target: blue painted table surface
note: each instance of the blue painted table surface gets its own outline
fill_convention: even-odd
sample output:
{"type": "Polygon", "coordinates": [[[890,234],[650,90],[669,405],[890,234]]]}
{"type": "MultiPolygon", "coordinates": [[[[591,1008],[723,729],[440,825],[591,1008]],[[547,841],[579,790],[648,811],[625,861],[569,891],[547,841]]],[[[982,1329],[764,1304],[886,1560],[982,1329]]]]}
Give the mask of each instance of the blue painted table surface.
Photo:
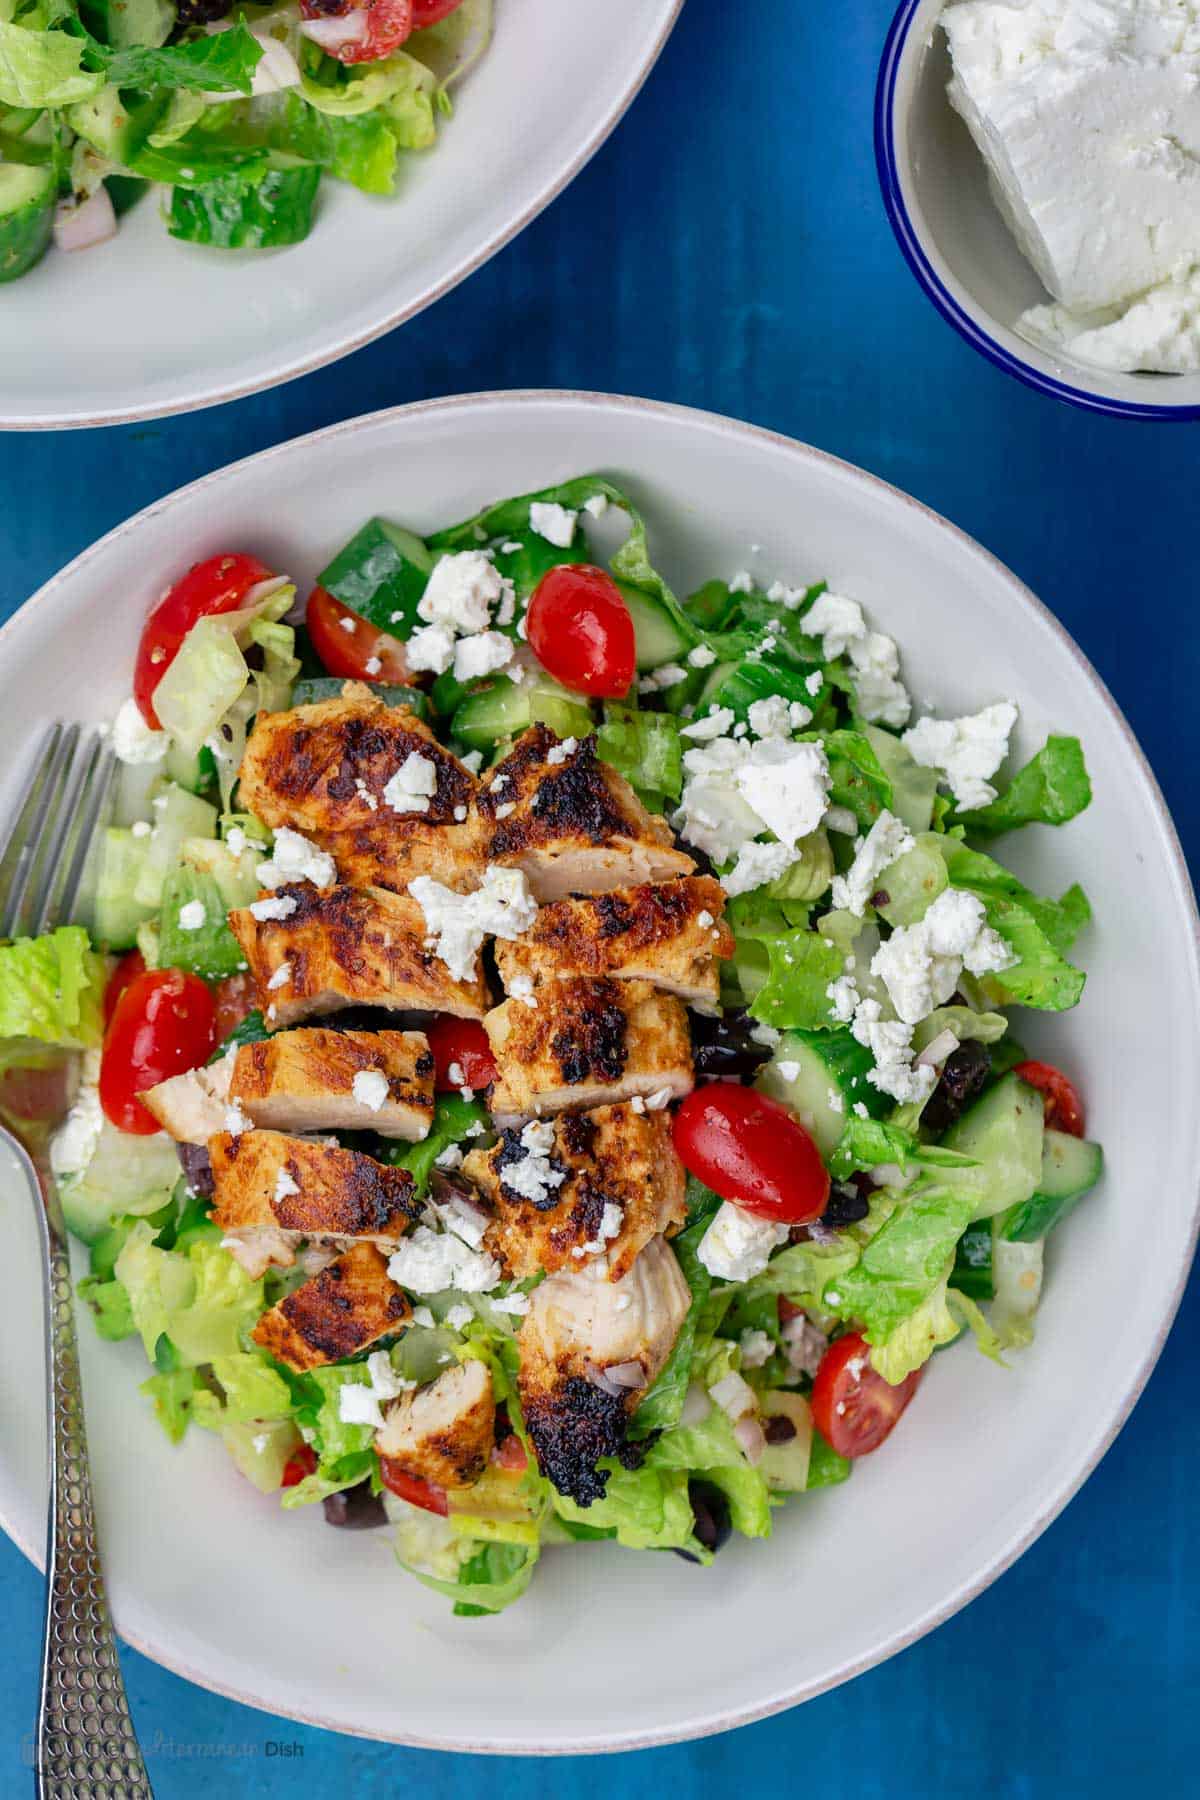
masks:
{"type": "MultiPolygon", "coordinates": [[[[872,87],[892,0],[691,1],[633,111],[580,178],[523,236],[430,312],[355,356],[294,384],[223,408],[150,426],[0,439],[0,609],[6,614],[71,556],[131,512],[214,467],[313,428],[390,404],[480,388],[577,385],[711,407],[792,434],[877,472],[945,514],[1006,561],[1060,615],[1115,692],[1154,764],[1189,851],[1200,852],[1194,714],[1200,674],[1196,534],[1200,428],[1094,419],[1029,392],[976,357],[932,311],[901,261],[879,202],[871,140],[872,87]]],[[[415,1784],[438,1800],[585,1795],[599,1781],[631,1795],[729,1793],[780,1784],[848,1799],[1059,1796],[1194,1792],[1200,1748],[1200,1537],[1194,1527],[1200,1476],[1192,1374],[1200,1359],[1200,1301],[1194,1283],[1159,1367],[1126,1430],[1080,1495],[1018,1565],[953,1621],[881,1668],[797,1711],[722,1738],[627,1756],[615,1763],[484,1761],[364,1743],[279,1721],[198,1690],[131,1653],[126,1677],[159,1800],[283,1795],[301,1780],[306,1793],[373,1800],[415,1784]]],[[[0,1735],[0,1793],[28,1791],[21,1756],[34,1708],[40,1581],[11,1545],[0,1543],[0,1611],[7,1641],[0,1735]]],[[[797,1601],[796,1631],[820,1630],[797,1601]]]]}

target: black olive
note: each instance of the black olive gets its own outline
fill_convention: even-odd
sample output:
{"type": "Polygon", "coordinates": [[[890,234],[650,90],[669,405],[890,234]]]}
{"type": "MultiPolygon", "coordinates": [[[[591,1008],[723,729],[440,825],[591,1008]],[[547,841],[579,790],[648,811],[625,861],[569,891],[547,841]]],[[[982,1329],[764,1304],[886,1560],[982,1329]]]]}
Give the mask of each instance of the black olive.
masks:
{"type": "Polygon", "coordinates": [[[233,0],[178,0],[175,32],[180,32],[184,27],[205,25],[223,19],[232,10],[233,0]]]}
{"type": "MultiPolygon", "coordinates": [[[[690,1481],[688,1491],[694,1520],[693,1531],[696,1539],[709,1553],[716,1554],[730,1538],[732,1528],[729,1504],[723,1492],[712,1484],[700,1481],[690,1481]]],[[[677,1548],[675,1553],[693,1563],[700,1559],[688,1550],[677,1548]]]]}
{"type": "Polygon", "coordinates": [[[697,1074],[711,1077],[734,1076],[752,1076],[772,1055],[770,1048],[755,1041],[751,1034],[756,1024],[743,1009],[713,1016],[692,1013],[691,1022],[694,1065],[697,1074]]]}
{"type": "Polygon", "coordinates": [[[193,1192],[208,1199],[215,1195],[215,1184],[211,1162],[207,1148],[203,1145],[196,1145],[180,1142],[175,1147],[188,1186],[193,1192]]]}
{"type": "Polygon", "coordinates": [[[946,1059],[940,1079],[922,1113],[921,1124],[939,1134],[954,1123],[983,1088],[990,1074],[991,1060],[988,1048],[976,1040],[966,1040],[946,1059]]]}
{"type": "Polygon", "coordinates": [[[790,1441],[798,1434],[794,1421],[784,1413],[769,1417],[765,1422],[763,1428],[767,1445],[775,1445],[790,1441]]]}
{"type": "Polygon", "coordinates": [[[357,1485],[326,1496],[322,1503],[326,1522],[334,1526],[351,1529],[363,1529],[376,1527],[388,1523],[382,1496],[370,1492],[369,1482],[362,1482],[357,1485]]]}
{"type": "Polygon", "coordinates": [[[840,1230],[868,1216],[870,1184],[855,1182],[853,1187],[840,1185],[832,1187],[825,1212],[821,1216],[820,1223],[828,1229],[840,1230]]]}

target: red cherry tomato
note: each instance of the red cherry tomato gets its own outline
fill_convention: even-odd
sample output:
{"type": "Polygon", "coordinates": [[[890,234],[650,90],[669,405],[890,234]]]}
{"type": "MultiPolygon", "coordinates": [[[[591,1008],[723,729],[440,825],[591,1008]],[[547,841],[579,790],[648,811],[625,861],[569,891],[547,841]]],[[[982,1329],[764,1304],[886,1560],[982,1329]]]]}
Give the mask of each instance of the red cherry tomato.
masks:
{"type": "Polygon", "coordinates": [[[215,1005],[208,987],[196,976],[177,969],[149,970],[135,977],[121,994],[106,1033],[102,1052],[99,1091],[102,1108],[109,1120],[123,1131],[146,1136],[160,1129],[159,1124],[138,1098],[139,1093],[174,1075],[205,1063],[216,1043],[215,1005]]]}
{"type": "Polygon", "coordinates": [[[125,989],[134,979],[145,971],[145,961],[140,951],[132,950],[121,957],[109,977],[103,1000],[103,1016],[106,1029],[110,1022],[117,1003],[125,989]]]}
{"type": "Polygon", "coordinates": [[[310,1474],[314,1473],[318,1465],[317,1454],[309,1444],[301,1444],[285,1464],[280,1483],[282,1488],[289,1488],[297,1485],[310,1474]]]}
{"type": "Polygon", "coordinates": [[[215,1031],[217,1044],[222,1043],[257,1005],[257,989],[253,978],[247,971],[218,980],[212,990],[215,1008],[215,1031]]]}
{"type": "Polygon", "coordinates": [[[1077,1089],[1068,1077],[1052,1065],[1040,1061],[1030,1060],[1017,1065],[1014,1071],[1021,1079],[1041,1092],[1044,1096],[1045,1122],[1047,1127],[1078,1137],[1084,1136],[1085,1121],[1083,1105],[1077,1089]]]}
{"type": "Polygon", "coordinates": [[[515,1473],[524,1471],[528,1464],[528,1456],[524,1445],[516,1433],[510,1433],[497,1446],[493,1452],[491,1460],[494,1465],[507,1471],[515,1473]]]}
{"type": "Polygon", "coordinates": [[[153,608],[145,624],[136,657],[133,687],[134,697],[145,722],[156,730],[160,725],[152,703],[152,695],[192,626],[202,617],[237,610],[253,587],[272,576],[273,572],[249,553],[220,554],[194,565],[153,608]]]}
{"type": "Polygon", "coordinates": [[[435,1062],[435,1089],[440,1092],[456,1091],[463,1086],[479,1089],[489,1086],[496,1078],[497,1068],[484,1027],[477,1022],[440,1013],[427,1027],[426,1034],[435,1062]],[[449,1073],[452,1066],[461,1073],[462,1080],[454,1080],[449,1073]]]}
{"type": "Polygon", "coordinates": [[[526,617],[527,640],[543,667],[565,687],[593,696],[616,698],[626,694],[634,678],[636,655],[634,627],[629,610],[614,580],[603,570],[587,564],[563,564],[550,568],[536,586],[526,617]]]}
{"type": "Polygon", "coordinates": [[[897,1385],[891,1385],[869,1365],[869,1347],[862,1336],[854,1332],[836,1340],[824,1354],[815,1377],[811,1401],[814,1424],[836,1453],[851,1460],[875,1450],[886,1439],[913,1397],[924,1370],[916,1370],[897,1385]]]}
{"type": "Polygon", "coordinates": [[[384,1485],[393,1493],[415,1506],[444,1517],[448,1515],[448,1499],[445,1489],[434,1483],[406,1473],[394,1458],[380,1456],[380,1474],[384,1485]]]}
{"type": "Polygon", "coordinates": [[[457,10],[463,0],[413,0],[413,30],[420,30],[439,22],[457,10]]]}
{"type": "Polygon", "coordinates": [[[403,642],[378,629],[318,586],[310,595],[306,613],[306,625],[315,651],[329,674],[353,679],[391,683],[405,683],[410,678],[403,642]]]}
{"type": "Polygon", "coordinates": [[[399,48],[414,30],[414,0],[301,0],[300,11],[302,19],[327,23],[331,29],[316,40],[327,54],[346,65],[381,59],[399,48]],[[344,33],[334,29],[341,20],[347,21],[344,33]]]}
{"type": "Polygon", "coordinates": [[[687,1169],[716,1193],[752,1214],[778,1223],[803,1224],[820,1216],[828,1201],[831,1180],[812,1138],[787,1106],[754,1090],[715,1081],[692,1091],[679,1107],[673,1122],[674,1146],[687,1169]]]}

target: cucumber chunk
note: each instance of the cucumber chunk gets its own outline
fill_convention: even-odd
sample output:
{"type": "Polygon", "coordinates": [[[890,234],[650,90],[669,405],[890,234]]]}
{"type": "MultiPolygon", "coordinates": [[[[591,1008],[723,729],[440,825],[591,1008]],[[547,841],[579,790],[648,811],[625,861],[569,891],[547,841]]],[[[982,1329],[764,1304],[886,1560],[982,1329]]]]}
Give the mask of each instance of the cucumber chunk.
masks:
{"type": "Polygon", "coordinates": [[[970,1225],[957,1244],[954,1267],[950,1279],[950,1285],[970,1298],[977,1300],[990,1300],[994,1294],[992,1227],[985,1222],[970,1225]]]}
{"type": "Polygon", "coordinates": [[[535,723],[545,723],[560,737],[588,735],[593,727],[592,715],[586,704],[546,676],[517,685],[502,675],[483,684],[458,705],[451,722],[450,735],[471,747],[487,751],[502,739],[516,736],[535,723]]]}
{"type": "Polygon", "coordinates": [[[1009,1242],[1033,1242],[1043,1237],[1067,1216],[1074,1207],[1099,1181],[1103,1172],[1103,1153],[1099,1144],[1050,1129],[1045,1129],[1042,1167],[1037,1189],[1028,1201],[1013,1207],[997,1224],[998,1235],[1009,1242]]]}
{"type": "Polygon", "coordinates": [[[787,1419],[793,1428],[793,1435],[779,1442],[769,1441],[758,1465],[760,1472],[772,1492],[803,1492],[807,1487],[813,1436],[810,1408],[807,1401],[799,1394],[783,1390],[767,1390],[759,1396],[759,1409],[764,1423],[772,1419],[787,1419]]]}
{"type": "Polygon", "coordinates": [[[974,1217],[982,1220],[1029,1201],[1039,1185],[1042,1168],[1044,1127],[1044,1103],[1041,1095],[1011,1072],[996,1083],[948,1130],[942,1140],[944,1147],[974,1158],[975,1167],[940,1171],[941,1178],[975,1193],[978,1203],[974,1217]]]}
{"type": "Polygon", "coordinates": [[[185,838],[212,838],[216,836],[218,812],[215,806],[169,781],[154,799],[151,807],[153,827],[149,838],[140,840],[145,846],[143,861],[134,886],[133,899],[144,908],[155,911],[161,903],[164,883],[169,872],[177,863],[181,846],[185,838]]]}
{"type": "Polygon", "coordinates": [[[139,46],[157,48],[165,44],[175,23],[177,9],[171,0],[81,0],[80,15],[87,29],[104,44],[117,49],[139,46]]]}
{"type": "Polygon", "coordinates": [[[51,239],[56,189],[53,171],[46,167],[27,164],[0,163],[0,283],[17,279],[38,263],[51,239]]]}
{"type": "Polygon", "coordinates": [[[67,122],[78,135],[112,161],[128,167],[144,148],[150,135],[156,128],[169,103],[167,95],[161,90],[150,96],[106,86],[90,99],[74,103],[66,109],[67,122]]]}
{"type": "Polygon", "coordinates": [[[321,174],[319,166],[286,158],[274,151],[260,180],[249,187],[237,172],[195,187],[174,186],[167,218],[168,233],[182,240],[216,248],[272,248],[300,242],[308,235],[321,174]]]}
{"type": "Polygon", "coordinates": [[[120,1131],[105,1118],[86,1169],[61,1179],[60,1190],[65,1220],[72,1233],[89,1245],[104,1236],[116,1215],[148,1216],[160,1210],[171,1198],[180,1175],[180,1167],[173,1142],[162,1134],[138,1136],[120,1131]]]}
{"type": "MultiPolygon", "coordinates": [[[[422,719],[428,716],[430,700],[422,690],[404,685],[367,683],[373,695],[389,707],[405,707],[422,719]]],[[[345,677],[303,677],[294,684],[291,700],[293,706],[323,701],[340,697],[345,683],[345,677]]]]}
{"type": "Polygon", "coordinates": [[[105,830],[100,847],[93,916],[93,931],[98,942],[111,950],[122,951],[134,947],[139,926],[155,911],[153,904],[138,903],[135,891],[143,870],[149,837],[136,837],[128,828],[110,827],[105,830]]]}
{"type": "Polygon", "coordinates": [[[699,634],[690,637],[682,631],[675,620],[653,596],[619,581],[618,586],[630,613],[634,627],[636,646],[636,668],[642,673],[683,657],[694,646],[699,634]]]}
{"type": "Polygon", "coordinates": [[[875,1064],[869,1050],[855,1040],[847,1028],[828,1031],[794,1031],[785,1033],[771,1060],[759,1073],[756,1084],[762,1091],[790,1106],[814,1139],[823,1158],[828,1158],[841,1138],[849,1114],[856,1105],[864,1105],[871,1116],[879,1117],[890,1108],[891,1101],[867,1079],[875,1064]]]}
{"type": "Polygon", "coordinates": [[[740,722],[746,719],[751,705],[756,701],[776,695],[803,705],[811,712],[815,710],[824,689],[812,696],[807,687],[807,671],[764,658],[747,657],[736,663],[718,665],[702,692],[698,705],[698,714],[715,705],[731,709],[740,722]]]}
{"type": "Polygon", "coordinates": [[[420,537],[377,516],[368,521],[320,574],[317,583],[345,605],[378,628],[405,640],[418,623],[417,606],[434,565],[434,556],[420,537]]]}
{"type": "MultiPolygon", "coordinates": [[[[164,881],[159,922],[158,959],[162,967],[179,967],[210,981],[236,974],[245,967],[242,951],[227,925],[225,896],[214,874],[183,863],[171,870],[164,881]],[[198,923],[185,925],[189,907],[195,908],[198,923]]],[[[213,843],[214,851],[223,852],[231,865],[234,860],[224,846],[213,843]]],[[[249,889],[250,899],[258,892],[256,882],[249,889]]],[[[225,870],[227,878],[232,878],[230,869],[225,870]]]]}

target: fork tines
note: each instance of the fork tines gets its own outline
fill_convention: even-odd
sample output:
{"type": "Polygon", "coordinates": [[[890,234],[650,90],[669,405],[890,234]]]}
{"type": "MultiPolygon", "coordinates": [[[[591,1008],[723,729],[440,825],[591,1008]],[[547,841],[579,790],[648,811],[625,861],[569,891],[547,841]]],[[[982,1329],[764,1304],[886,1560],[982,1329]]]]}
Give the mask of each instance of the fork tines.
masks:
{"type": "Polygon", "coordinates": [[[16,815],[0,850],[0,938],[35,936],[71,920],[78,904],[89,851],[101,824],[106,823],[118,765],[103,733],[58,721],[50,727],[20,798],[16,815]]]}

